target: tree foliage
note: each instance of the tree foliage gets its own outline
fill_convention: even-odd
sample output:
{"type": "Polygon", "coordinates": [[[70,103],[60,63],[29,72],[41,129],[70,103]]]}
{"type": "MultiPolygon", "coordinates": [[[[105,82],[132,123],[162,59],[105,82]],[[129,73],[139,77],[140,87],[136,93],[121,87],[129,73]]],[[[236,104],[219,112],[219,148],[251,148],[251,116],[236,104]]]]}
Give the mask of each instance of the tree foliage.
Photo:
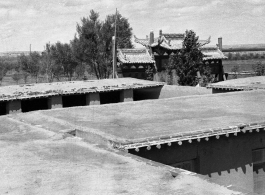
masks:
{"type": "Polygon", "coordinates": [[[12,76],[12,78],[16,83],[17,84],[18,84],[20,79],[21,79],[21,74],[20,76],[19,72],[16,71],[12,76]]]}
{"type": "MultiPolygon", "coordinates": [[[[127,19],[123,17],[120,13],[110,15],[108,15],[104,21],[100,21],[98,12],[91,10],[89,17],[83,17],[76,27],[76,34],[70,43],[64,43],[58,42],[54,44],[47,43],[45,49],[41,54],[37,52],[33,52],[28,55],[24,54],[13,59],[17,62],[8,65],[13,68],[10,68],[15,71],[14,78],[16,82],[23,78],[25,83],[27,83],[28,77],[35,78],[37,83],[40,76],[44,76],[47,82],[53,82],[55,78],[59,81],[66,78],[68,80],[85,78],[85,74],[86,70],[90,74],[94,75],[99,79],[108,78],[112,72],[112,38],[114,35],[114,23],[116,18],[117,48],[132,48],[133,46],[131,41],[132,29],[127,19]]],[[[0,61],[0,84],[7,70],[0,61]]]]}
{"type": "Polygon", "coordinates": [[[166,68],[169,75],[170,74],[171,75],[174,69],[176,73],[179,78],[178,81],[179,85],[184,85],[193,86],[197,85],[199,81],[198,78],[198,72],[200,72],[202,80],[201,82],[203,83],[208,82],[211,80],[210,68],[202,63],[203,55],[201,51],[200,45],[198,41],[198,38],[195,33],[191,30],[185,32],[185,37],[183,42],[183,46],[177,54],[173,55],[170,56],[169,62],[166,68]]]}
{"type": "Polygon", "coordinates": [[[233,68],[231,70],[232,74],[233,72],[232,77],[233,79],[237,79],[239,71],[239,65],[237,65],[233,66],[233,68]]]}
{"type": "MultiPolygon", "coordinates": [[[[77,33],[71,43],[73,50],[74,54],[79,61],[86,64],[93,72],[98,79],[108,78],[111,73],[112,69],[112,37],[114,34],[114,25],[115,15],[109,15],[103,23],[99,19],[99,14],[93,10],[90,11],[90,16],[86,18],[85,17],[81,19],[81,23],[77,25],[77,33]]],[[[117,14],[117,44],[118,48],[132,48],[131,38],[132,32],[131,34],[132,29],[131,29],[127,19],[123,18],[120,14],[117,14]]]]}
{"type": "Polygon", "coordinates": [[[265,65],[260,62],[259,61],[256,65],[252,65],[254,66],[252,67],[254,71],[256,76],[261,76],[265,75],[265,65]]]}
{"type": "MultiPolygon", "coordinates": [[[[53,58],[52,59],[51,48],[51,44],[47,42],[44,53],[43,51],[42,54],[42,61],[41,59],[42,64],[42,68],[41,72],[46,75],[46,81],[48,82],[52,82],[56,74],[56,68],[54,68],[56,65],[53,58]]],[[[59,73],[58,75],[60,75],[59,73]]]]}
{"type": "Polygon", "coordinates": [[[154,79],[154,75],[156,72],[154,65],[148,65],[145,71],[145,76],[147,81],[148,80],[153,81],[154,79]]]}
{"type": "MultiPolygon", "coordinates": [[[[117,48],[133,48],[133,46],[131,40],[132,32],[132,28],[131,28],[127,18],[122,17],[122,15],[118,12],[117,12],[116,31],[116,36],[117,48]]],[[[104,23],[103,22],[103,27],[102,29],[104,35],[105,33],[107,40],[108,38],[108,43],[112,44],[111,43],[112,37],[114,34],[114,26],[115,22],[116,14],[112,14],[107,16],[104,23]]]]}
{"type": "Polygon", "coordinates": [[[52,59],[54,60],[53,72],[56,76],[60,75],[60,73],[64,74],[68,79],[70,81],[72,80],[75,70],[75,69],[78,64],[77,60],[74,55],[71,48],[70,44],[64,43],[66,44],[63,44],[59,42],[58,42],[50,47],[52,59]]]}
{"type": "Polygon", "coordinates": [[[0,60],[0,86],[2,83],[2,81],[9,69],[8,68],[8,63],[3,60],[0,60]]]}
{"type": "Polygon", "coordinates": [[[228,60],[232,60],[233,59],[233,55],[230,51],[227,56],[228,58],[228,60]]]}
{"type": "Polygon", "coordinates": [[[33,52],[28,56],[24,55],[19,56],[19,61],[22,72],[23,70],[26,73],[30,74],[33,78],[34,76],[37,83],[38,81],[38,76],[40,72],[41,68],[40,61],[41,57],[39,53],[37,52],[33,52]]]}

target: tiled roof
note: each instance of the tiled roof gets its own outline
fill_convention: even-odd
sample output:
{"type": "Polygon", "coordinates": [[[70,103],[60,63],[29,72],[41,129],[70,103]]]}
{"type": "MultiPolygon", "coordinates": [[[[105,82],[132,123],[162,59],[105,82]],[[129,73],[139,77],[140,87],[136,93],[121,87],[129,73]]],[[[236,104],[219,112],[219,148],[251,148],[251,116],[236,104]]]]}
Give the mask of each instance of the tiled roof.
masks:
{"type": "MultiPolygon", "coordinates": [[[[149,38],[141,39],[140,39],[135,36],[135,42],[140,44],[146,47],[155,47],[159,45],[159,46],[169,50],[178,50],[182,48],[182,43],[184,39],[185,35],[183,34],[162,34],[162,37],[160,38],[156,38],[154,39],[154,43],[150,45],[150,41],[149,38]]],[[[203,46],[209,43],[210,43],[210,37],[206,40],[198,40],[202,47],[203,46]]]]}
{"type": "Polygon", "coordinates": [[[204,46],[201,51],[202,51],[204,58],[203,56],[203,60],[218,59],[227,59],[227,57],[222,53],[217,46],[212,47],[208,47],[204,46]]]}
{"type": "MultiPolygon", "coordinates": [[[[152,46],[150,47],[155,47],[159,45],[164,48],[170,50],[178,50],[182,48],[183,38],[184,38],[184,34],[165,34],[161,39],[157,38],[155,39],[153,44],[150,45],[149,43],[149,39],[148,38],[144,39],[138,39],[135,35],[135,42],[142,44],[142,45],[147,47],[152,46]]],[[[206,40],[199,40],[200,45],[201,43],[202,48],[202,52],[204,55],[203,60],[218,59],[227,59],[227,57],[219,50],[217,46],[204,46],[209,43],[211,37],[210,37],[206,40]]]]}
{"type": "Polygon", "coordinates": [[[151,47],[155,47],[159,45],[159,46],[169,50],[178,50],[182,48],[183,39],[174,39],[170,40],[169,38],[169,40],[164,37],[162,37],[161,41],[160,41],[154,42],[151,46],[151,47]],[[160,42],[160,44],[158,43],[160,42]]]}
{"type": "Polygon", "coordinates": [[[146,47],[149,46],[149,39],[148,38],[142,39],[137,38],[134,34],[135,42],[140,44],[146,47]]]}
{"type": "Polygon", "coordinates": [[[152,57],[149,53],[146,48],[142,48],[144,49],[118,49],[118,53],[117,54],[118,60],[122,63],[131,63],[129,64],[136,63],[155,63],[155,62],[152,58],[152,57]]]}
{"type": "Polygon", "coordinates": [[[183,40],[185,36],[185,34],[175,34],[172,33],[168,34],[163,34],[164,37],[169,40],[172,39],[179,39],[183,40]]]}

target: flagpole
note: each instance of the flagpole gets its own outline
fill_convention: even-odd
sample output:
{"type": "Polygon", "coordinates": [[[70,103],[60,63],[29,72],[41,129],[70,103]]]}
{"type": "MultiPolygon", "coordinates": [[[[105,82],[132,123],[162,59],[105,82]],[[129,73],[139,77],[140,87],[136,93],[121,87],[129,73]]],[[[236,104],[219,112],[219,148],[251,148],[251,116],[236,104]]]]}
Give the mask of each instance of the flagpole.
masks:
{"type": "Polygon", "coordinates": [[[116,10],[115,20],[114,29],[114,34],[112,42],[113,40],[113,79],[116,78],[116,68],[117,64],[116,66],[117,62],[116,49],[116,29],[117,13],[117,7],[116,10]]]}

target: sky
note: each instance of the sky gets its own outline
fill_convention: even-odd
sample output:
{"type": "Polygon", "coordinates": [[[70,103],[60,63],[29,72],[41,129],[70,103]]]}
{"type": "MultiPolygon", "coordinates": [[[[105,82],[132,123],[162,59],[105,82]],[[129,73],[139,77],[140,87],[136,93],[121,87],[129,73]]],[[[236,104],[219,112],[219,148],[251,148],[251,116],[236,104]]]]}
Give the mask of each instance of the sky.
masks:
{"type": "MultiPolygon", "coordinates": [[[[0,52],[15,51],[28,51],[31,43],[32,50],[37,51],[43,51],[46,43],[55,43],[59,41],[63,43],[68,43],[74,36],[76,32],[76,26],[80,21],[82,17],[88,17],[91,9],[99,13],[101,21],[105,19],[107,15],[115,13],[116,7],[123,17],[127,18],[133,30],[133,34],[140,38],[145,38],[152,29],[157,37],[160,29],[165,33],[183,33],[187,30],[194,30],[201,39],[206,39],[211,35],[211,45],[217,44],[218,37],[223,37],[223,45],[242,44],[252,44],[265,43],[265,0],[141,0],[57,0],[0,0],[0,52]]],[[[138,43],[135,47],[139,47],[138,43]]]]}

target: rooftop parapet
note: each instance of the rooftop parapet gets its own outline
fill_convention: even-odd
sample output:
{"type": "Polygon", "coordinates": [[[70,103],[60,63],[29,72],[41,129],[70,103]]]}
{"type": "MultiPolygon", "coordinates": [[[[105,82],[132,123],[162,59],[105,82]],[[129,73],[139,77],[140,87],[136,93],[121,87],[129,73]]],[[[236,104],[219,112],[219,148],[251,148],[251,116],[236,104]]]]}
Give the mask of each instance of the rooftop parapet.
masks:
{"type": "Polygon", "coordinates": [[[16,85],[0,87],[0,101],[7,101],[19,99],[25,99],[45,97],[53,96],[58,95],[81,94],[101,92],[111,91],[115,91],[127,89],[134,89],[154,87],[158,86],[162,86],[165,84],[161,82],[156,82],[136,79],[132,78],[121,78],[119,79],[108,79],[98,80],[76,81],[63,82],[45,83],[32,84],[20,85],[16,85]]]}
{"type": "Polygon", "coordinates": [[[233,90],[240,90],[240,91],[244,90],[244,91],[248,90],[265,89],[265,76],[254,76],[256,77],[251,77],[235,79],[214,83],[208,85],[208,88],[216,89],[233,90]]]}

